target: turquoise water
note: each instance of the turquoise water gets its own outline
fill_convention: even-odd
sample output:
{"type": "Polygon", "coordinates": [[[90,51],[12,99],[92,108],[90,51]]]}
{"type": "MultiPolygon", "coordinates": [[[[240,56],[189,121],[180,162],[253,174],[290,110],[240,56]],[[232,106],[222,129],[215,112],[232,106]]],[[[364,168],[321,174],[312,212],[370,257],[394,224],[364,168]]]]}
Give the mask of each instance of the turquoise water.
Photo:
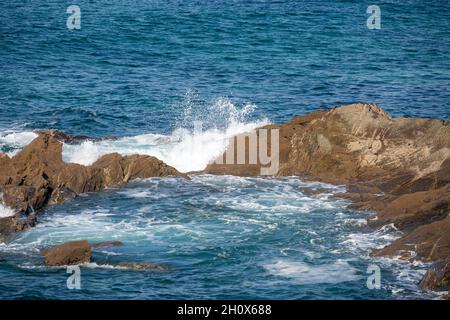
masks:
{"type": "Polygon", "coordinates": [[[345,201],[329,199],[333,193],[343,191],[342,187],[302,181],[295,177],[279,179],[271,179],[200,175],[189,181],[172,178],[137,181],[122,189],[112,189],[102,193],[85,195],[65,205],[48,209],[37,227],[20,235],[10,244],[0,246],[1,259],[0,266],[0,297],[5,298],[71,298],[102,299],[120,298],[133,299],[208,299],[315,299],[422,298],[431,296],[417,290],[416,285],[426,266],[369,258],[367,249],[391,242],[399,234],[387,228],[371,232],[365,225],[366,213],[353,212],[345,208],[345,201]],[[126,244],[122,247],[101,248],[94,251],[94,262],[81,267],[81,290],[68,290],[66,269],[43,267],[39,251],[42,247],[74,239],[87,239],[91,241],[120,240],[126,244]],[[122,270],[113,266],[122,261],[135,262],[154,262],[166,264],[171,270],[166,272],[149,272],[122,270]],[[369,290],[366,284],[368,267],[373,263],[381,268],[382,289],[369,290]],[[307,196],[298,190],[301,188],[321,189],[321,193],[314,196],[307,196]]]}
{"type": "MultiPolygon", "coordinates": [[[[0,150],[12,155],[34,138],[36,129],[49,128],[96,137],[115,134],[120,140],[94,143],[88,141],[76,146],[65,145],[63,154],[65,161],[89,164],[105,153],[117,151],[123,154],[141,153],[154,155],[182,171],[201,170],[211,158],[223,151],[223,138],[263,124],[281,122],[316,109],[360,101],[374,102],[395,116],[450,119],[450,12],[449,1],[380,1],[382,29],[367,30],[367,3],[356,1],[78,1],[81,11],[81,30],[68,30],[66,8],[72,1],[50,1],[3,1],[0,5],[0,150]],[[202,121],[205,131],[200,136],[192,133],[193,121],[202,121]]],[[[331,199],[330,194],[344,190],[338,186],[322,186],[326,191],[314,196],[306,196],[298,189],[318,187],[295,178],[267,179],[197,176],[190,181],[171,179],[137,181],[122,189],[112,189],[102,193],[84,195],[65,205],[48,208],[37,227],[0,246],[0,298],[231,298],[314,299],[318,298],[379,299],[430,298],[418,289],[417,283],[427,266],[368,258],[368,248],[381,246],[400,235],[390,227],[371,231],[363,223],[368,214],[347,210],[345,202],[331,199]],[[76,239],[123,241],[126,246],[95,251],[95,264],[82,266],[82,290],[67,290],[65,268],[44,268],[38,251],[45,246],[76,239]],[[147,261],[168,264],[170,272],[138,272],[113,268],[114,262],[147,261]],[[382,270],[382,287],[379,291],[366,289],[367,267],[376,263],[382,270]]]]}

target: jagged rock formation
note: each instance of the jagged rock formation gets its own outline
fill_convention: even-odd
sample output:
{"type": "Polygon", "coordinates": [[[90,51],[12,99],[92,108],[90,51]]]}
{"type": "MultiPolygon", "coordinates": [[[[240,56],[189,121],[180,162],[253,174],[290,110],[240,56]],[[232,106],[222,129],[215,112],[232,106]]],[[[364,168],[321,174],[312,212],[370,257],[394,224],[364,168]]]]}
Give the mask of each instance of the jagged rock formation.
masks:
{"type": "Polygon", "coordinates": [[[99,191],[107,187],[116,186],[122,186],[132,179],[167,176],[186,176],[152,156],[134,155],[124,157],[116,153],[103,156],[91,166],[85,166],[77,164],[65,163],[62,159],[62,152],[61,133],[56,131],[47,131],[42,133],[20,152],[15,156],[11,158],[4,154],[0,154],[0,193],[4,204],[16,210],[18,214],[12,217],[0,218],[0,240],[14,232],[23,230],[35,224],[37,212],[48,204],[58,204],[74,198],[81,193],[99,191]]]}
{"type": "MultiPolygon", "coordinates": [[[[265,129],[278,129],[280,133],[280,157],[279,176],[296,175],[303,178],[338,184],[348,185],[348,192],[339,196],[352,200],[354,209],[375,211],[377,215],[368,219],[368,224],[375,227],[392,223],[398,228],[405,232],[404,236],[381,250],[375,250],[373,254],[379,256],[401,255],[404,259],[417,259],[427,261],[443,261],[450,256],[450,122],[442,120],[399,118],[392,118],[375,104],[358,103],[329,110],[320,110],[304,116],[296,117],[286,124],[266,126],[265,129]]],[[[221,165],[211,163],[204,172],[216,174],[259,175],[261,164],[221,165]]],[[[438,263],[436,269],[444,264],[438,263]]]]}

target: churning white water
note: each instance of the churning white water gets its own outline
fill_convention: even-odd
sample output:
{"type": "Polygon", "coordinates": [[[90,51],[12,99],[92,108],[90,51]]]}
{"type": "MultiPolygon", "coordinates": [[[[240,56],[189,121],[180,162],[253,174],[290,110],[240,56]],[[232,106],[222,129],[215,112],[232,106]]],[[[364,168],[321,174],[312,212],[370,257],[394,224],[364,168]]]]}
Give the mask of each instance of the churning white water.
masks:
{"type": "Polygon", "coordinates": [[[78,145],[72,145],[64,144],[63,149],[63,161],[85,165],[91,165],[103,155],[115,152],[125,155],[139,154],[154,156],[182,172],[196,171],[204,169],[207,164],[222,154],[225,150],[230,138],[241,133],[247,132],[270,123],[266,118],[256,121],[248,121],[247,116],[256,107],[248,104],[239,110],[230,100],[221,98],[209,107],[204,114],[198,113],[193,115],[189,105],[184,111],[185,117],[171,135],[147,134],[122,138],[112,141],[111,140],[98,142],[86,141],[78,145]]]}

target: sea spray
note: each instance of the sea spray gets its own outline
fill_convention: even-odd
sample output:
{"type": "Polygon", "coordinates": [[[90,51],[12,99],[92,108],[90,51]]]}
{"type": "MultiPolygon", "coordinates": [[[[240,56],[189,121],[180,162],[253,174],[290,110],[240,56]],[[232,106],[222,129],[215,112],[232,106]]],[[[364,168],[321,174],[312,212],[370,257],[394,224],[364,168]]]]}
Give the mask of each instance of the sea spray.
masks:
{"type": "Polygon", "coordinates": [[[176,128],[171,135],[147,134],[129,137],[124,137],[114,141],[102,141],[98,142],[86,141],[78,145],[63,144],[63,160],[67,162],[90,165],[103,155],[115,152],[125,155],[141,154],[154,156],[182,172],[196,171],[204,169],[211,161],[223,154],[228,144],[230,138],[241,133],[247,132],[270,123],[267,119],[252,121],[247,120],[249,114],[254,110],[255,106],[251,105],[245,105],[240,109],[229,100],[224,98],[220,98],[207,108],[206,112],[199,110],[195,112],[191,103],[187,103],[184,110],[185,117],[183,121],[179,120],[178,123],[181,127],[176,128]],[[201,122],[201,130],[196,129],[201,122]]]}

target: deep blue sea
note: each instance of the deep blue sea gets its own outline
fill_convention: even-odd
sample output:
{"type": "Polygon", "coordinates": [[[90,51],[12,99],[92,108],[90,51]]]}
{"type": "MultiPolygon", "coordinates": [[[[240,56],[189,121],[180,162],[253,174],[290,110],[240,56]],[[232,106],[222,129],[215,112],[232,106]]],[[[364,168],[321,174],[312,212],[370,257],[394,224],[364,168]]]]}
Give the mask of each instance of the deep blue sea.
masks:
{"type": "MultiPolygon", "coordinates": [[[[361,101],[377,103],[393,116],[450,119],[450,1],[401,1],[234,1],[128,0],[106,1],[19,1],[5,0],[0,2],[0,151],[13,155],[34,138],[38,129],[49,128],[95,137],[114,135],[119,140],[98,142],[86,141],[78,145],[63,145],[63,159],[68,162],[89,164],[108,152],[151,154],[184,172],[202,170],[210,160],[224,151],[225,138],[267,123],[279,123],[313,110],[361,101]],[[367,6],[377,4],[381,10],[381,29],[367,29],[367,6]],[[77,4],[81,12],[81,29],[67,29],[67,6],[77,4]],[[200,135],[192,133],[194,121],[202,121],[204,130],[200,135]]],[[[369,257],[369,249],[385,245],[402,234],[389,226],[376,231],[368,229],[364,220],[370,213],[355,212],[346,208],[347,202],[330,197],[346,188],[303,181],[295,177],[281,178],[244,178],[225,176],[191,175],[192,180],[170,178],[136,181],[123,188],[82,196],[64,205],[49,207],[41,216],[38,226],[0,245],[0,299],[176,299],[180,298],[297,299],[401,299],[434,298],[431,294],[419,290],[417,284],[427,265],[369,257]],[[46,268],[38,251],[47,246],[78,239],[94,241],[119,240],[126,244],[122,247],[95,249],[94,262],[81,266],[81,290],[68,290],[66,268],[46,268]],[[161,262],[171,268],[167,273],[125,270],[114,267],[115,262],[161,262]],[[381,269],[381,289],[367,289],[367,270],[373,264],[381,269]],[[303,194],[302,188],[321,188],[317,195],[303,194]]],[[[12,214],[10,209],[0,205],[0,217],[12,214]]]]}

